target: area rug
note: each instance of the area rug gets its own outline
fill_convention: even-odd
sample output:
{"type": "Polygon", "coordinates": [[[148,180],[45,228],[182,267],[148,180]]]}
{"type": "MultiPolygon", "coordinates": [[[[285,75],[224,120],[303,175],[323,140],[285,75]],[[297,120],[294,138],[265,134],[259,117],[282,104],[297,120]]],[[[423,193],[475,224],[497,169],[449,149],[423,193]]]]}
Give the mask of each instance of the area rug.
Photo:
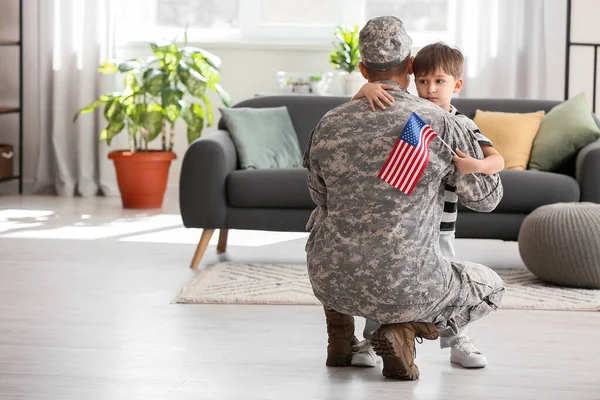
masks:
{"type": "MultiPolygon", "coordinates": [[[[185,304],[270,304],[293,305],[320,305],[319,301],[314,297],[307,273],[306,264],[257,264],[219,263],[209,266],[203,270],[183,289],[175,302],[185,304]]],[[[507,292],[503,299],[501,308],[508,309],[590,311],[600,311],[600,290],[572,289],[559,287],[543,283],[526,269],[497,269],[496,271],[507,284],[507,292]]]]}

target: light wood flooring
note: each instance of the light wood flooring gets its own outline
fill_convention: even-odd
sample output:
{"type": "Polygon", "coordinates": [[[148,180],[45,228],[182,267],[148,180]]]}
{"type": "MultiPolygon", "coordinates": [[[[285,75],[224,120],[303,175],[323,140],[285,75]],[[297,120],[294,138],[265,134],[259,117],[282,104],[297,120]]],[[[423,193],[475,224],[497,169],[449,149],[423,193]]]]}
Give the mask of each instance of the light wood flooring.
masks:
{"type": "MultiPolygon", "coordinates": [[[[176,194],[170,192],[163,212],[148,213],[122,210],[118,199],[62,199],[47,197],[0,197],[0,400],[27,399],[31,400],[194,399],[374,399],[510,399],[571,400],[600,399],[600,313],[525,311],[500,311],[471,326],[471,335],[486,351],[491,366],[482,370],[465,370],[450,364],[448,350],[440,350],[437,342],[427,342],[416,349],[422,379],[416,382],[397,382],[384,379],[379,369],[327,368],[324,364],[326,337],[322,309],[312,306],[179,305],[171,303],[179,291],[194,275],[188,268],[200,231],[184,231],[177,213],[176,194]]],[[[303,262],[305,234],[230,232],[228,259],[235,261],[303,262]]],[[[499,268],[520,265],[516,243],[459,240],[458,255],[499,268]]],[[[214,243],[209,248],[202,265],[218,261],[214,243]]],[[[356,319],[359,336],[363,321],[356,319]]]]}

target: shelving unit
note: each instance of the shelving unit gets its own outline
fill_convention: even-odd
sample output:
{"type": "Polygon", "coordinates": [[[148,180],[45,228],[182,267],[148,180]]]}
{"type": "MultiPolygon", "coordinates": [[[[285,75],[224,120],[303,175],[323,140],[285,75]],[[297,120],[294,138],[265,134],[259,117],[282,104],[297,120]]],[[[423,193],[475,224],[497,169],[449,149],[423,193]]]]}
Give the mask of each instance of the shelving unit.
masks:
{"type": "Polygon", "coordinates": [[[18,186],[19,194],[23,194],[23,115],[22,111],[23,107],[23,49],[22,45],[23,37],[23,0],[19,0],[19,40],[4,40],[0,39],[0,48],[5,47],[18,47],[19,51],[19,55],[18,59],[19,65],[19,102],[18,106],[10,106],[0,105],[0,115],[11,114],[18,114],[19,119],[18,124],[18,174],[4,178],[0,178],[0,183],[11,181],[18,180],[18,186]]]}

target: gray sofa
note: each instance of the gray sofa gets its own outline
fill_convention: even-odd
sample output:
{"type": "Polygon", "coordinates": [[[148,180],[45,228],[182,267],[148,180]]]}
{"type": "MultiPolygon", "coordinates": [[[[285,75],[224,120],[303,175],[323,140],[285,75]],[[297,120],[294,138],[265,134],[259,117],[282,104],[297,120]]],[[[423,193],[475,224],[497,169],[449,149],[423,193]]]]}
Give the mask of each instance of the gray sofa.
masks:
{"type": "MultiPolygon", "coordinates": [[[[304,226],[314,206],[306,185],[306,170],[299,169],[240,170],[234,145],[221,120],[218,130],[204,135],[189,147],[183,159],[180,181],[180,208],[184,225],[189,228],[204,228],[203,234],[192,263],[194,268],[202,256],[210,238],[216,229],[221,230],[218,252],[226,251],[227,229],[241,229],[283,231],[305,231],[304,226]]],[[[457,238],[489,238],[515,241],[524,218],[535,209],[548,203],[587,201],[600,203],[600,142],[595,142],[582,150],[555,172],[519,171],[507,170],[500,173],[505,190],[504,197],[498,207],[491,213],[477,213],[460,206],[457,226],[457,238]]],[[[288,96],[256,97],[240,102],[234,107],[273,107],[285,105],[288,109],[302,149],[306,146],[309,133],[327,111],[348,100],[346,97],[288,96]]],[[[533,112],[539,110],[548,111],[560,102],[553,101],[476,99],[457,99],[452,103],[466,115],[473,117],[476,109],[507,112],[533,112]]]]}

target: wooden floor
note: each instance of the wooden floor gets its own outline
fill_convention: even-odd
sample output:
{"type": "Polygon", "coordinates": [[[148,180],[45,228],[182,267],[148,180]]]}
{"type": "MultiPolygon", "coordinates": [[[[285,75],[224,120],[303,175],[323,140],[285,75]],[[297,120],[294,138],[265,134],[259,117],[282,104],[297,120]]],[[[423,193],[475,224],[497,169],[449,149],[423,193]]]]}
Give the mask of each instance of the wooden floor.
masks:
{"type": "MultiPolygon", "coordinates": [[[[419,382],[399,382],[383,379],[380,369],[328,368],[324,366],[326,336],[322,311],[314,306],[172,305],[172,301],[184,284],[195,275],[187,268],[200,232],[182,230],[173,196],[168,199],[165,214],[122,211],[117,199],[65,199],[0,196],[0,400],[14,399],[47,400],[175,399],[468,399],[600,399],[600,313],[500,311],[471,326],[471,334],[487,353],[491,367],[481,370],[463,370],[450,364],[448,350],[440,350],[437,342],[427,342],[417,348],[417,361],[422,374],[419,382]]],[[[261,261],[302,262],[304,235],[288,234],[231,232],[228,258],[235,261],[261,261]]],[[[480,262],[485,259],[505,265],[519,262],[515,243],[460,241],[458,252],[480,262]]],[[[214,245],[210,246],[203,264],[218,261],[214,245]]]]}

